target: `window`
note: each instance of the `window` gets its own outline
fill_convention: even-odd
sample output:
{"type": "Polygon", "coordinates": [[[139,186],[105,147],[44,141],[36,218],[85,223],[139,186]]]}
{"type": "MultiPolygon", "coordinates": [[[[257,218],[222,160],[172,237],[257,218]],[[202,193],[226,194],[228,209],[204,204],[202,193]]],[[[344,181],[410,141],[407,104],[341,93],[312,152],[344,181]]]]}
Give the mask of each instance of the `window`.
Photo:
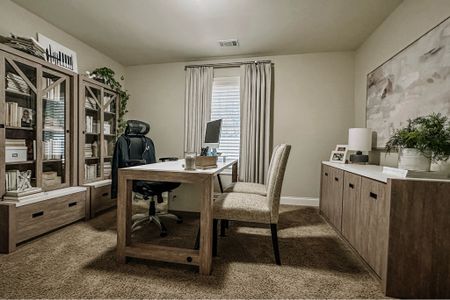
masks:
{"type": "Polygon", "coordinates": [[[223,119],[220,140],[220,145],[218,151],[222,153],[229,159],[239,159],[240,143],[240,77],[214,77],[211,109],[211,120],[223,119]]]}

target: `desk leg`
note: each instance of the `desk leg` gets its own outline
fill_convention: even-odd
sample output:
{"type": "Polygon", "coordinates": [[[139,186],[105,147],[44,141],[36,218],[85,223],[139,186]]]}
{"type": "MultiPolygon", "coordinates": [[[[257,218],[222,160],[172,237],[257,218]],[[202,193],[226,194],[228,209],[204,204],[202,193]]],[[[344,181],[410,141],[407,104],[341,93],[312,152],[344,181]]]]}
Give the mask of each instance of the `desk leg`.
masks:
{"type": "Polygon", "coordinates": [[[238,164],[236,161],[232,166],[232,182],[237,182],[238,180],[238,164]]]}
{"type": "Polygon", "coordinates": [[[117,261],[120,263],[126,263],[125,247],[131,244],[131,227],[132,205],[132,180],[127,180],[119,171],[118,186],[117,211],[117,261]]]}
{"type": "Polygon", "coordinates": [[[213,213],[212,209],[213,199],[213,176],[211,176],[202,183],[202,197],[201,201],[200,224],[200,239],[199,262],[199,268],[200,274],[205,275],[210,275],[212,268],[212,229],[213,213]]]}

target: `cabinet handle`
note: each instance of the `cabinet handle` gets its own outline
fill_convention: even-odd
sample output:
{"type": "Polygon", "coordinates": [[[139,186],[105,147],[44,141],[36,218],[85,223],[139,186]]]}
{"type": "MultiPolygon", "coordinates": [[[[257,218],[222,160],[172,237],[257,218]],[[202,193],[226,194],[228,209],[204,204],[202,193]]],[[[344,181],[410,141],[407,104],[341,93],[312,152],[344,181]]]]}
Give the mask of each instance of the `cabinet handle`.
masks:
{"type": "Polygon", "coordinates": [[[77,202],[72,202],[68,204],[68,207],[76,206],[77,204],[77,202]]]}
{"type": "Polygon", "coordinates": [[[104,197],[109,195],[109,193],[107,192],[103,193],[102,196],[104,196],[104,197]]]}
{"type": "Polygon", "coordinates": [[[82,134],[85,134],[85,131],[82,131],[82,134]]]}
{"type": "Polygon", "coordinates": [[[370,192],[369,196],[374,199],[377,199],[377,194],[372,192],[370,192]]]}
{"type": "Polygon", "coordinates": [[[337,177],[334,178],[335,181],[339,181],[339,178],[337,177]]]}
{"type": "Polygon", "coordinates": [[[32,214],[32,218],[36,218],[44,215],[44,211],[38,211],[40,212],[36,212],[32,214]]]}
{"type": "Polygon", "coordinates": [[[327,172],[323,173],[326,175],[324,176],[328,176],[328,173],[327,172]]]}
{"type": "Polygon", "coordinates": [[[354,184],[350,183],[349,182],[349,187],[352,189],[354,189],[354,184]]]}

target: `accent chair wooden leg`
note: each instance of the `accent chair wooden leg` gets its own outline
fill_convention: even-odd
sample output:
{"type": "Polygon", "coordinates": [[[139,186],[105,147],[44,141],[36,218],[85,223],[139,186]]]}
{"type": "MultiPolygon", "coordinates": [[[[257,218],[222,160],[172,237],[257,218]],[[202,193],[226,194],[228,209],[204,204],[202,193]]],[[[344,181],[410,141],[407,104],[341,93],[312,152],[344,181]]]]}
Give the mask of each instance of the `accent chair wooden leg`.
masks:
{"type": "Polygon", "coordinates": [[[277,230],[277,224],[270,224],[271,229],[272,241],[275,259],[277,265],[281,265],[281,261],[280,257],[278,241],[277,230]]]}
{"type": "Polygon", "coordinates": [[[217,255],[217,248],[218,238],[217,229],[218,221],[217,219],[213,219],[213,242],[212,251],[213,257],[216,257],[217,255]]]}

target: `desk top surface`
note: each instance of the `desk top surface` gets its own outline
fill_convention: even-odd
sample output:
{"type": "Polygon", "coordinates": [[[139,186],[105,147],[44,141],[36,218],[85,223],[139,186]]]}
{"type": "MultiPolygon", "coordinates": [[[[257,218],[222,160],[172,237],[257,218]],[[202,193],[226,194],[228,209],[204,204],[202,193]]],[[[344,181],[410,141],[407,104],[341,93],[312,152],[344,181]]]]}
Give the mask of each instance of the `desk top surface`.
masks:
{"type": "Polygon", "coordinates": [[[217,174],[221,172],[225,169],[231,166],[237,162],[237,160],[228,160],[225,162],[217,162],[217,167],[208,169],[185,170],[184,167],[185,162],[183,158],[182,160],[162,162],[158,163],[143,165],[133,167],[123,168],[123,170],[130,170],[149,171],[168,172],[185,173],[204,174],[208,174],[212,175],[217,174]]]}

